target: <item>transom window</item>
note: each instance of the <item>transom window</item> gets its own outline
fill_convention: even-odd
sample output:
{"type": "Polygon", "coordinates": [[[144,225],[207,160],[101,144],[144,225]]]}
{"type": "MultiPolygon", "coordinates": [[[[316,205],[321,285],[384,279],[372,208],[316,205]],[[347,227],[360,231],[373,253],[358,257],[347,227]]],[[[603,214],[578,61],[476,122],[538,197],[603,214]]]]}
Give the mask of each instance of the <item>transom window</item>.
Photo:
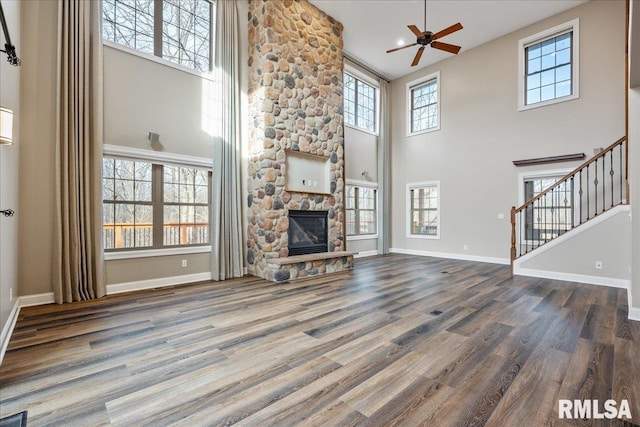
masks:
{"type": "Polygon", "coordinates": [[[408,209],[408,236],[413,237],[436,238],[440,238],[440,186],[438,181],[433,182],[414,184],[409,184],[407,193],[408,209]]]}
{"type": "Polygon", "coordinates": [[[377,130],[377,88],[347,73],[344,73],[344,117],[345,123],[364,130],[375,133],[377,130]]]}
{"type": "Polygon", "coordinates": [[[407,91],[408,109],[407,122],[408,136],[431,131],[438,130],[440,126],[439,87],[439,72],[438,72],[407,84],[407,91]]]}
{"type": "Polygon", "coordinates": [[[104,247],[106,251],[130,249],[152,249],[209,244],[210,181],[212,176],[209,170],[191,167],[157,164],[149,162],[109,157],[104,157],[103,162],[103,227],[104,247]]]}
{"type": "Polygon", "coordinates": [[[200,72],[211,71],[212,29],[214,3],[210,0],[103,0],[102,18],[103,24],[103,39],[144,53],[151,54],[200,72]]]}
{"type": "Polygon", "coordinates": [[[377,232],[377,226],[376,203],[377,191],[375,187],[352,185],[345,185],[346,197],[346,232],[348,236],[375,235],[377,232]]]}
{"type": "Polygon", "coordinates": [[[521,71],[523,75],[522,81],[520,109],[545,105],[577,97],[577,57],[578,25],[576,20],[520,41],[521,71]]]}

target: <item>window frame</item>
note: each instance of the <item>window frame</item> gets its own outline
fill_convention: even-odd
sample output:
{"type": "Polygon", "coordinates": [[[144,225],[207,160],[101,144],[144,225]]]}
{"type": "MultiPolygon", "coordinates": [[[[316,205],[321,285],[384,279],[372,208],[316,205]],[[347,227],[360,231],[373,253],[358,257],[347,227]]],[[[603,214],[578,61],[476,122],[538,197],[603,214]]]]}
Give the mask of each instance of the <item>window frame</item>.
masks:
{"type": "Polygon", "coordinates": [[[518,111],[524,111],[568,101],[579,99],[579,18],[575,19],[524,38],[518,41],[518,111]],[[526,103],[527,78],[526,53],[526,48],[532,45],[543,42],[552,38],[565,34],[572,31],[571,60],[571,93],[572,94],[548,100],[530,104],[526,103]]]}
{"type": "Polygon", "coordinates": [[[406,136],[409,137],[437,131],[439,131],[441,127],[441,80],[440,71],[435,72],[427,75],[415,80],[411,81],[406,84],[406,136]],[[437,91],[437,101],[436,112],[437,116],[436,125],[437,126],[417,131],[413,131],[413,113],[414,109],[413,100],[413,90],[419,88],[428,84],[433,81],[436,81],[437,91]]]}
{"type": "MultiPolygon", "coordinates": [[[[527,181],[539,179],[556,179],[556,181],[562,178],[572,171],[572,169],[555,169],[553,170],[540,170],[520,173],[518,179],[518,193],[519,205],[521,206],[529,199],[525,199],[525,184],[527,181]]],[[[575,224],[579,223],[579,209],[575,209],[579,201],[579,194],[574,187],[572,190],[572,205],[571,205],[573,220],[575,224]]],[[[526,244],[532,244],[537,242],[537,240],[528,239],[524,228],[526,224],[522,221],[519,231],[523,237],[522,242],[526,244]]]]}
{"type": "Polygon", "coordinates": [[[354,116],[355,124],[348,123],[346,119],[346,113],[345,116],[344,125],[351,128],[374,135],[379,135],[380,107],[380,91],[379,84],[353,68],[345,65],[343,73],[343,83],[344,81],[344,75],[348,75],[355,79],[354,116]],[[374,89],[375,98],[374,107],[374,130],[372,131],[357,125],[358,109],[358,81],[371,87],[374,89]]]}
{"type": "MultiPolygon", "coordinates": [[[[214,59],[216,16],[216,0],[202,0],[210,3],[210,16],[209,20],[210,24],[209,53],[209,71],[201,71],[169,60],[162,57],[163,41],[162,37],[163,33],[164,21],[154,15],[154,28],[152,28],[153,36],[153,53],[144,52],[110,40],[105,39],[102,29],[104,18],[102,10],[102,0],[101,3],[101,10],[100,15],[101,29],[100,34],[103,45],[127,53],[140,57],[171,68],[211,80],[213,80],[214,59]],[[159,22],[160,30],[155,29],[159,22]],[[159,33],[161,39],[156,39],[159,33]]],[[[161,5],[164,0],[153,0],[161,5]]]]}
{"type": "MultiPolygon", "coordinates": [[[[213,163],[211,159],[161,152],[104,144],[103,149],[103,157],[114,157],[122,159],[152,163],[152,165],[157,164],[205,169],[209,172],[209,189],[213,184],[213,163]]],[[[103,249],[104,259],[109,260],[152,257],[158,256],[192,254],[197,253],[210,253],[212,249],[212,241],[213,237],[211,231],[212,208],[211,191],[209,191],[209,243],[173,246],[146,247],[110,249],[103,249]]],[[[159,218],[163,223],[163,212],[159,212],[159,218]]],[[[161,207],[165,205],[164,199],[158,202],[161,207]]],[[[154,211],[154,222],[157,215],[154,211]]],[[[158,191],[156,188],[151,191],[158,191]]]]}
{"type": "Polygon", "coordinates": [[[365,181],[347,180],[345,183],[345,235],[348,241],[353,240],[370,240],[378,238],[378,206],[379,200],[377,183],[374,183],[365,181]],[[368,211],[372,211],[374,216],[375,229],[376,233],[363,234],[359,233],[355,234],[347,234],[346,217],[346,213],[352,209],[355,213],[356,230],[358,230],[359,218],[359,213],[361,210],[368,211]],[[374,209],[359,209],[358,206],[357,190],[356,193],[356,207],[348,210],[346,200],[347,195],[346,186],[356,187],[356,189],[361,188],[366,188],[374,190],[374,209]]]}
{"type": "Polygon", "coordinates": [[[406,184],[406,238],[412,238],[433,240],[437,240],[441,239],[441,189],[440,180],[433,180],[435,181],[430,181],[411,183],[406,184]],[[412,227],[413,207],[411,194],[412,190],[429,188],[434,186],[437,190],[437,206],[436,208],[437,222],[436,226],[438,231],[433,235],[412,233],[412,227]]]}

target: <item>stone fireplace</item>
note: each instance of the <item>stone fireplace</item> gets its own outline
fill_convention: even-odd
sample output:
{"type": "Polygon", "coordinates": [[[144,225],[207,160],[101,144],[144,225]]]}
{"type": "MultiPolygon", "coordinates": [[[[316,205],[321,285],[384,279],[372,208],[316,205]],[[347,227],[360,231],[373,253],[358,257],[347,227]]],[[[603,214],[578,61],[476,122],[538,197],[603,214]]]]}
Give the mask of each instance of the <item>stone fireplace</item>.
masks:
{"type": "Polygon", "coordinates": [[[250,0],[249,5],[249,130],[247,263],[250,274],[278,282],[319,274],[350,269],[353,265],[353,254],[345,252],[344,189],[343,85],[342,25],[305,0],[250,0]],[[313,253],[299,253],[299,240],[315,240],[323,222],[325,228],[322,243],[313,243],[313,253]],[[301,221],[316,229],[295,235],[301,221]]]}

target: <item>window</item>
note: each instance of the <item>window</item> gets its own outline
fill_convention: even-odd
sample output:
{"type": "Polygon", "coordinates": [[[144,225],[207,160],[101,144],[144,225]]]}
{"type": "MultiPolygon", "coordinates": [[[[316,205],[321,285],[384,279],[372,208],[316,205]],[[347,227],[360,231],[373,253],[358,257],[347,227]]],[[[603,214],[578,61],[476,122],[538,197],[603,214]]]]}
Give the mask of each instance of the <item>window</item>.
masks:
{"type": "Polygon", "coordinates": [[[411,184],[407,185],[408,225],[407,237],[417,237],[437,239],[440,237],[440,190],[440,186],[439,181],[425,183],[411,184]]]}
{"type": "Polygon", "coordinates": [[[209,217],[211,172],[205,169],[190,167],[157,164],[150,162],[110,157],[104,157],[103,162],[103,225],[104,249],[108,251],[127,249],[152,249],[209,244],[209,217]]]}
{"type": "Polygon", "coordinates": [[[440,128],[439,113],[440,109],[439,94],[439,72],[414,81],[407,84],[407,100],[408,104],[407,125],[407,134],[408,136],[436,130],[440,128]]]}
{"type": "Polygon", "coordinates": [[[578,72],[578,21],[576,20],[519,41],[519,48],[521,81],[519,106],[520,110],[578,98],[578,86],[577,82],[578,72]]]}
{"type": "Polygon", "coordinates": [[[344,73],[344,119],[346,124],[374,133],[377,132],[377,88],[347,73],[344,73]]]}
{"type": "Polygon", "coordinates": [[[209,72],[211,68],[211,52],[213,4],[211,0],[103,0],[102,19],[103,39],[141,52],[153,55],[200,72],[209,72]]]}
{"type": "Polygon", "coordinates": [[[346,230],[347,236],[369,236],[377,234],[377,216],[376,212],[377,200],[377,189],[371,186],[355,185],[346,185],[345,189],[346,193],[346,230]]]}
{"type": "MultiPolygon", "coordinates": [[[[573,206],[574,194],[572,181],[565,181],[543,196],[535,203],[527,207],[524,216],[524,233],[526,241],[547,241],[559,236],[571,228],[574,221],[574,213],[573,206]]],[[[530,200],[561,179],[565,175],[543,176],[524,178],[524,202],[530,200]]]]}

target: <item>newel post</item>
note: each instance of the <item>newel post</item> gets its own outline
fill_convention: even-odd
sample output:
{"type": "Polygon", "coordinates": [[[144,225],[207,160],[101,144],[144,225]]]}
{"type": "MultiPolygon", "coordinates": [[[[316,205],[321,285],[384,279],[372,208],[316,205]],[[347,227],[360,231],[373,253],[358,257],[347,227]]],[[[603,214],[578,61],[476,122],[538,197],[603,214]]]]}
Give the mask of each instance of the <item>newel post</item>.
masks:
{"type": "Polygon", "coordinates": [[[510,215],[511,221],[511,252],[510,257],[511,277],[514,273],[514,262],[516,258],[516,208],[512,206],[510,215]]]}

